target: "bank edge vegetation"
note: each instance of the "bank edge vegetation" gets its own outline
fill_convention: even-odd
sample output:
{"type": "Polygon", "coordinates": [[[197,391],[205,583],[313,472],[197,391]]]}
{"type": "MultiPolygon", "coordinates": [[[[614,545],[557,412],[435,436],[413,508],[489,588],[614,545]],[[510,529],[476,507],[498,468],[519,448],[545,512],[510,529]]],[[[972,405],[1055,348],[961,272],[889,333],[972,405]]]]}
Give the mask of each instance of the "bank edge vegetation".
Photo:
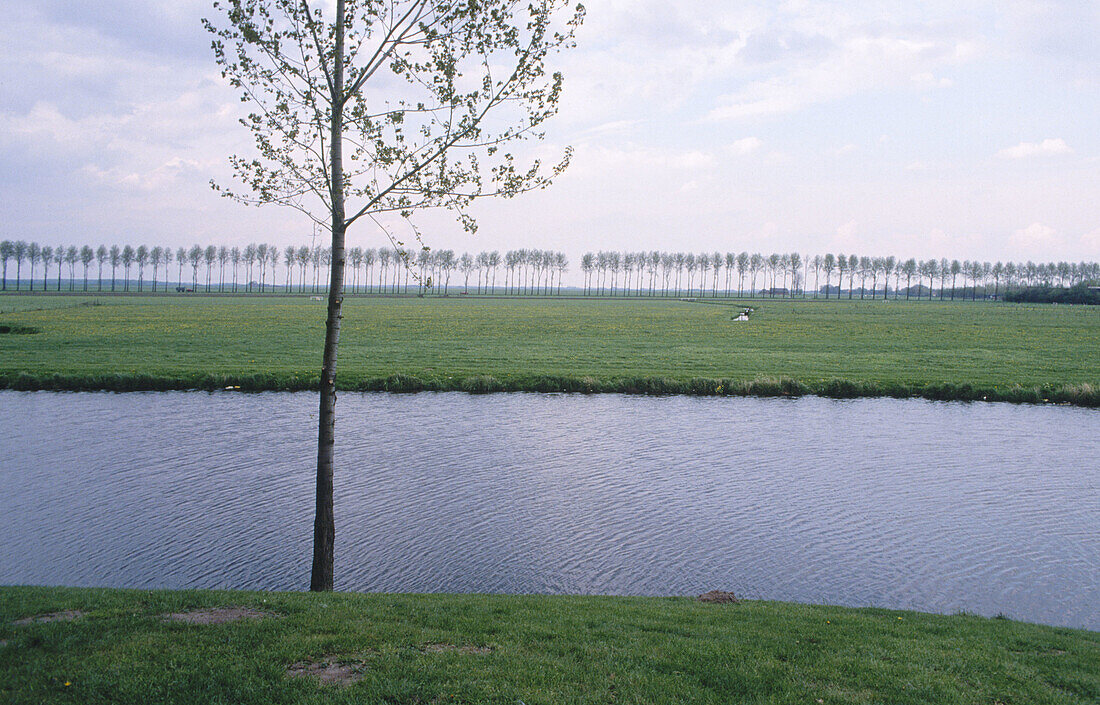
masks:
{"type": "MultiPolygon", "coordinates": [[[[1007,289],[1026,287],[1069,287],[1100,280],[1100,262],[988,262],[826,254],[820,255],[740,253],[640,252],[603,251],[582,255],[583,295],[615,296],[708,297],[731,296],[884,298],[999,299],[1007,289]]],[[[169,290],[171,265],[175,262],[175,285],[193,290],[319,293],[327,289],[325,271],[331,264],[331,248],[304,245],[283,247],[261,243],[238,247],[194,245],[188,248],[134,246],[41,246],[33,242],[0,240],[0,290],[8,291],[9,263],[14,269],[14,289],[21,290],[24,262],[29,269],[29,291],[36,288],[35,270],[41,265],[40,289],[60,291],[67,268],[67,291],[130,291],[136,274],[136,292],[169,290]]],[[[355,247],[347,249],[351,294],[410,293],[410,284],[417,293],[451,294],[452,275],[469,294],[474,281],[477,294],[534,295],[560,294],[570,260],[563,252],[526,249],[461,254],[448,250],[355,247]]]]}

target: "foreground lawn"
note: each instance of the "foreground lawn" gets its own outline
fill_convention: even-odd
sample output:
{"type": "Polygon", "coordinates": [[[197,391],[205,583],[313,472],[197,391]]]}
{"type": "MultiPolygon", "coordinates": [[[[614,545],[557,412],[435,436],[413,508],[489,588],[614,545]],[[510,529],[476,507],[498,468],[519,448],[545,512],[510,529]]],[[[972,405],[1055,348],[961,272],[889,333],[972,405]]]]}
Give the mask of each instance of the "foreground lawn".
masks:
{"type": "MultiPolygon", "coordinates": [[[[1100,311],[1086,307],[976,303],[766,300],[746,303],[756,309],[747,324],[730,320],[739,307],[656,300],[489,300],[453,299],[348,299],[345,310],[340,367],[341,385],[354,390],[398,374],[433,388],[461,388],[460,380],[491,375],[489,386],[538,389],[538,378],[569,378],[597,388],[615,380],[644,379],[680,382],[701,378],[733,382],[785,378],[809,385],[808,392],[836,379],[889,391],[890,386],[969,385],[991,393],[994,388],[1100,384],[1100,311]]],[[[262,388],[296,388],[317,379],[323,332],[324,303],[301,298],[193,298],[169,297],[0,297],[0,323],[38,332],[0,335],[0,377],[24,376],[24,388],[43,376],[153,378],[180,386],[201,375],[266,378],[262,388]]],[[[630,391],[618,383],[605,391],[630,391]]]]}
{"type": "Polygon", "coordinates": [[[1100,697],[1100,633],[973,617],[755,602],[727,605],[703,604],[687,598],[331,594],[134,591],[0,587],[0,700],[12,703],[526,703],[974,703],[1096,703],[1100,697]],[[165,619],[166,614],[226,606],[254,608],[268,616],[220,624],[192,624],[165,619]],[[340,665],[358,682],[334,684],[288,674],[288,669],[340,665]],[[17,624],[17,620],[68,610],[75,619],[17,624]]]}

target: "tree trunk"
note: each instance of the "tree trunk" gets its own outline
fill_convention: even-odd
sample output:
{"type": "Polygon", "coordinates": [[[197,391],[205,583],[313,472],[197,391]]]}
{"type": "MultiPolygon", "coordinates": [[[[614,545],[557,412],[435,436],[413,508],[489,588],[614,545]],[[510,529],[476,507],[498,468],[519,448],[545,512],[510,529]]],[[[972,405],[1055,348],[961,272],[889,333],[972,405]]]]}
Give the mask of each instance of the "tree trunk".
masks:
{"type": "Polygon", "coordinates": [[[342,157],[344,26],[344,0],[337,0],[335,28],[335,49],[333,57],[332,106],[330,137],[332,220],[332,239],[331,270],[323,361],[320,388],[317,475],[316,486],[316,513],[314,529],[314,549],[310,591],[333,591],[334,556],[333,468],[335,413],[335,380],[342,307],[345,260],[345,223],[342,157]]]}

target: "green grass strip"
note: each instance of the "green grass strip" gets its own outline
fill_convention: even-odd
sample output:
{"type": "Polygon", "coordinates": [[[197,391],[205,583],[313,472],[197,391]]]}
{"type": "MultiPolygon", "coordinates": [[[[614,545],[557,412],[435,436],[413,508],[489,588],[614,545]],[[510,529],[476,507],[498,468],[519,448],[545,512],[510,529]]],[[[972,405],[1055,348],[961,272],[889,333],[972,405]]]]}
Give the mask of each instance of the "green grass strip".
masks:
{"type": "Polygon", "coordinates": [[[273,593],[0,587],[0,701],[14,705],[49,703],[234,703],[238,705],[296,703],[486,703],[538,705],[617,703],[785,704],[804,703],[989,704],[993,703],[1082,704],[1100,701],[1100,633],[961,615],[947,616],[869,608],[860,609],[755,601],[724,605],[704,604],[691,598],[273,593]],[[249,609],[255,618],[219,624],[188,623],[166,619],[166,615],[232,607],[249,609]],[[290,674],[310,664],[336,664],[354,674],[354,683],[338,685],[290,674]],[[66,612],[52,621],[34,621],[35,617],[66,612]]]}

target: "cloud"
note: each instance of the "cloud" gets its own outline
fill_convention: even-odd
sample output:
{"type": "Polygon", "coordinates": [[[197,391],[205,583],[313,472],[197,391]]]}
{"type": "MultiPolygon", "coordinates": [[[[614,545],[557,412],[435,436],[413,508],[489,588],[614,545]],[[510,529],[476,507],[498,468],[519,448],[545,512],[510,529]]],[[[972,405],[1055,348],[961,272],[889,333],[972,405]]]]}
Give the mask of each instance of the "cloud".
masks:
{"type": "Polygon", "coordinates": [[[1049,138],[1036,143],[1022,142],[1017,145],[1000,150],[996,156],[1008,159],[1020,159],[1032,157],[1037,157],[1072,154],[1072,150],[1062,138],[1053,139],[1049,138]]]}
{"type": "Polygon", "coordinates": [[[1016,247],[1026,251],[1036,253],[1042,256],[1046,252],[1060,244],[1060,240],[1055,229],[1039,222],[1035,222],[1025,228],[1015,231],[1011,238],[1011,243],[1016,247]]]}
{"type": "Polygon", "coordinates": [[[601,137],[626,132],[641,124],[642,120],[626,119],[606,122],[580,132],[575,135],[579,139],[587,139],[601,137]]]}
{"type": "Polygon", "coordinates": [[[1081,237],[1081,243],[1085,250],[1083,255],[1088,258],[1094,258],[1100,255],[1100,227],[1085,234],[1081,237]]]}
{"type": "Polygon", "coordinates": [[[738,155],[747,155],[759,150],[763,145],[763,141],[756,137],[746,137],[735,141],[726,147],[726,151],[731,154],[738,155]]]}
{"type": "Polygon", "coordinates": [[[865,244],[861,241],[860,232],[860,225],[857,221],[853,219],[837,227],[836,232],[830,243],[832,247],[844,250],[854,250],[859,249],[865,244]]]}
{"type": "Polygon", "coordinates": [[[912,76],[911,80],[918,88],[926,90],[939,87],[950,87],[954,84],[950,78],[936,78],[932,72],[922,72],[912,76]]]}
{"type": "Polygon", "coordinates": [[[943,32],[932,28],[906,25],[878,27],[852,24],[832,29],[835,34],[829,50],[796,56],[770,63],[764,76],[747,81],[739,88],[720,97],[717,105],[708,112],[706,120],[719,122],[794,112],[815,104],[827,102],[879,89],[915,83],[922,88],[951,85],[949,79],[936,79],[934,71],[943,67],[966,63],[981,53],[981,41],[964,33],[943,32]]]}

